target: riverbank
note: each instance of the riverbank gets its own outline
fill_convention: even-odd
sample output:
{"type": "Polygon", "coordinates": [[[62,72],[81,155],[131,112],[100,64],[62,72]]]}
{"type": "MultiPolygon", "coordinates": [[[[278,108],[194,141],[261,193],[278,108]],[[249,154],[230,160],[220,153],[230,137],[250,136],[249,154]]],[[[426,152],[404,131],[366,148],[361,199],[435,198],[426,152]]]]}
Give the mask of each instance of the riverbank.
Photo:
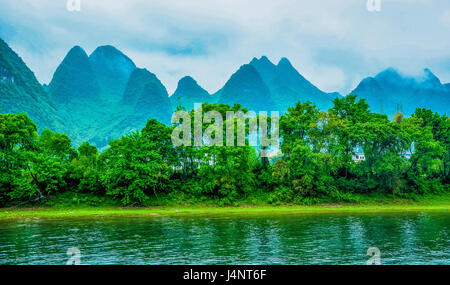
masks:
{"type": "Polygon", "coordinates": [[[390,212],[400,212],[441,211],[450,212],[450,202],[447,198],[442,200],[436,199],[425,199],[421,201],[411,201],[399,200],[381,203],[370,203],[353,205],[351,204],[326,204],[310,206],[265,206],[245,205],[236,207],[190,206],[185,206],[147,207],[143,208],[137,207],[82,207],[60,208],[41,207],[25,208],[8,208],[0,209],[0,219],[46,217],[68,217],[101,216],[166,216],[189,215],[205,215],[238,214],[246,215],[257,214],[309,214],[355,212],[357,213],[390,212]]]}

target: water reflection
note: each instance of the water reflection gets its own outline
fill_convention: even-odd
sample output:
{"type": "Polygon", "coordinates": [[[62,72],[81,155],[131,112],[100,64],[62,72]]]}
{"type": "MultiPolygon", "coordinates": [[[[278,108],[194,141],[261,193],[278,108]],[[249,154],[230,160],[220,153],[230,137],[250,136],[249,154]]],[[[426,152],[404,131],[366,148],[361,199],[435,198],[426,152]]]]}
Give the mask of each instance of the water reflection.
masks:
{"type": "Polygon", "coordinates": [[[65,264],[69,258],[66,254],[68,248],[77,246],[81,251],[81,263],[86,264],[364,264],[369,257],[366,254],[368,247],[378,247],[381,251],[381,264],[450,264],[450,254],[449,235],[450,215],[446,212],[425,213],[363,214],[335,214],[250,216],[236,215],[207,217],[195,216],[150,218],[146,217],[104,217],[49,219],[27,219],[0,221],[0,264],[65,264]]]}

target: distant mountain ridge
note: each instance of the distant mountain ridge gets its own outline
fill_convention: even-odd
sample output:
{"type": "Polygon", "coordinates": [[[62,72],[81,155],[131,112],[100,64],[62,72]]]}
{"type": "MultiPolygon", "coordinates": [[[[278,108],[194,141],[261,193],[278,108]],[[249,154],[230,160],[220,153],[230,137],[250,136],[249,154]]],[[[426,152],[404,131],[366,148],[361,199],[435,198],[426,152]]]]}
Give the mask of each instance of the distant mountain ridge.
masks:
{"type": "Polygon", "coordinates": [[[56,107],[44,89],[37,80],[34,74],[26,65],[20,57],[0,38],[0,113],[17,113],[24,112],[28,114],[38,126],[39,129],[50,128],[55,131],[63,131],[67,126],[59,114],[56,107]]]}
{"type": "Polygon", "coordinates": [[[62,62],[58,67],[48,87],[48,92],[65,120],[71,123],[71,128],[67,131],[77,145],[86,140],[103,149],[111,139],[118,138],[123,134],[136,129],[141,129],[145,124],[148,118],[155,118],[164,123],[170,123],[171,107],[167,90],[155,75],[147,70],[138,68],[130,58],[112,46],[100,46],[89,55],[80,47],[76,46],[70,50],[62,62]]]}
{"type": "Polygon", "coordinates": [[[240,67],[238,71],[231,76],[229,80],[225,83],[224,87],[214,94],[218,99],[219,103],[227,104],[232,106],[234,103],[238,103],[250,110],[257,112],[262,111],[270,111],[274,109],[275,103],[272,98],[269,87],[265,83],[260,75],[252,65],[247,64],[240,67]]]}
{"type": "MultiPolygon", "coordinates": [[[[149,118],[154,118],[166,124],[170,123],[172,113],[179,105],[188,110],[193,110],[194,103],[223,103],[232,105],[237,103],[253,111],[278,111],[282,113],[299,101],[310,101],[323,110],[330,109],[334,98],[342,96],[338,93],[326,93],[315,86],[298,72],[287,58],[283,58],[275,65],[265,56],[254,58],[247,64],[242,65],[217,92],[211,94],[201,87],[194,78],[187,76],[181,78],[175,91],[171,96],[156,75],[146,69],[140,68],[127,56],[113,46],[100,46],[89,55],[81,47],[76,46],[71,49],[56,70],[49,86],[41,86],[32,73],[18,55],[13,52],[5,42],[0,39],[0,112],[27,112],[41,129],[46,128],[69,134],[75,146],[87,140],[102,149],[106,148],[109,141],[133,130],[141,129],[149,118]]],[[[430,70],[426,69],[421,79],[405,76],[391,68],[374,76],[363,79],[352,93],[367,100],[373,111],[393,115],[399,109],[409,116],[416,107],[425,107],[441,113],[446,113],[450,108],[450,84],[443,84],[430,70]]]]}
{"type": "Polygon", "coordinates": [[[287,58],[282,58],[276,66],[265,56],[263,56],[259,59],[255,58],[250,62],[262,76],[265,82],[269,88],[272,95],[272,99],[276,102],[277,109],[284,113],[287,109],[299,101],[310,101],[316,104],[321,109],[326,110],[332,106],[332,100],[338,95],[337,93],[329,94],[320,90],[305,78],[295,69],[287,58]]]}
{"type": "Polygon", "coordinates": [[[53,101],[59,104],[69,104],[73,99],[88,98],[92,98],[99,95],[100,88],[88,56],[84,50],[80,46],[75,46],[70,50],[56,70],[49,85],[49,92],[53,101]]]}
{"type": "Polygon", "coordinates": [[[194,109],[194,103],[207,102],[212,103],[212,101],[215,101],[211,95],[196,82],[191,76],[186,76],[178,81],[177,87],[174,93],[170,97],[171,106],[174,112],[179,106],[184,108],[188,111],[194,109]]]}
{"type": "Polygon", "coordinates": [[[171,114],[171,110],[169,96],[167,90],[157,77],[152,73],[145,69],[140,69],[136,68],[132,73],[127,83],[124,94],[123,100],[124,104],[130,105],[133,109],[133,115],[141,115],[145,117],[157,119],[162,122],[168,124],[171,114]]]}
{"type": "Polygon", "coordinates": [[[429,108],[436,112],[442,113],[448,113],[450,109],[450,93],[449,84],[442,84],[438,78],[428,69],[424,69],[422,79],[401,75],[398,71],[393,68],[388,68],[375,76],[366,78],[350,93],[357,94],[359,98],[364,98],[371,107],[372,111],[392,115],[399,111],[403,112],[407,116],[411,115],[417,107],[429,108]]]}
{"type": "Polygon", "coordinates": [[[101,46],[95,49],[89,57],[94,74],[97,79],[103,95],[113,101],[121,101],[128,79],[136,67],[135,63],[130,58],[114,47],[109,45],[101,46]]]}

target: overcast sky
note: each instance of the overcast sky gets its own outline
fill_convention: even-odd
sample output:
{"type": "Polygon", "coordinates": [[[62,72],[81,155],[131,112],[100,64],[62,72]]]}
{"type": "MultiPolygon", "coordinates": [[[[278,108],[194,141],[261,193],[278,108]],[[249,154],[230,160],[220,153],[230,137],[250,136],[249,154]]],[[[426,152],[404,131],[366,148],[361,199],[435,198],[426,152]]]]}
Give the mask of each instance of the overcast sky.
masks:
{"type": "Polygon", "coordinates": [[[34,72],[41,83],[49,83],[54,71],[69,49],[75,45],[80,45],[90,54],[97,46],[112,44],[129,56],[137,65],[155,73],[171,93],[182,76],[191,75],[209,92],[216,92],[242,64],[247,63],[254,57],[267,56],[276,64],[281,57],[287,57],[300,73],[321,89],[328,92],[338,91],[344,94],[353,89],[362,78],[373,75],[388,67],[396,67],[403,73],[419,76],[424,68],[429,68],[445,83],[450,82],[450,0],[381,0],[381,12],[369,12],[366,6],[367,0],[160,0],[115,1],[111,0],[81,0],[81,12],[69,12],[66,8],[66,0],[0,0],[0,36],[17,52],[34,72]]]}

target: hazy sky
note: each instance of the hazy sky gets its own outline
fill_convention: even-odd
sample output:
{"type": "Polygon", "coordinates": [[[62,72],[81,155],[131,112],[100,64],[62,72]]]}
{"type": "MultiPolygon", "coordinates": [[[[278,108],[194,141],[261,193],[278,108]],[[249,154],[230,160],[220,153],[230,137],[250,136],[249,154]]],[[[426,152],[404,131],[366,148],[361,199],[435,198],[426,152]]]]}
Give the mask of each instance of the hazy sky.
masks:
{"type": "Polygon", "coordinates": [[[115,46],[126,54],[140,67],[144,67],[155,73],[172,94],[181,76],[191,75],[209,92],[216,92],[242,64],[247,63],[254,57],[267,56],[276,64],[281,57],[287,57],[301,74],[324,91],[345,93],[353,89],[362,78],[373,75],[386,68],[392,66],[407,74],[419,76],[424,68],[428,67],[444,82],[450,82],[450,0],[381,0],[381,12],[369,12],[366,6],[366,0],[148,0],[119,1],[107,0],[81,0],[81,12],[71,12],[66,9],[66,0],[0,0],[0,35],[24,60],[35,73],[40,83],[49,83],[55,69],[72,46],[80,45],[90,54],[97,46],[110,44],[115,46]]]}

